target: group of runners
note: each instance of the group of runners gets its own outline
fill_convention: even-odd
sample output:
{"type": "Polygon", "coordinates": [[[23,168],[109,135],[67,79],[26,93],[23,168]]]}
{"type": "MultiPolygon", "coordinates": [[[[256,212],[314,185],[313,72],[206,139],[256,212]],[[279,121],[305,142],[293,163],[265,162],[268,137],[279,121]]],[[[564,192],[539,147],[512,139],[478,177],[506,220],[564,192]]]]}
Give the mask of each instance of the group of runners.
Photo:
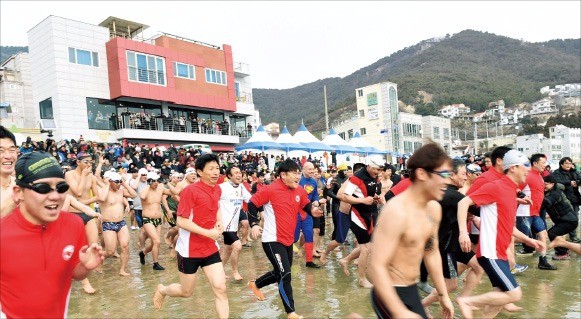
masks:
{"type": "MultiPolygon", "coordinates": [[[[9,227],[22,227],[24,232],[34,229],[52,229],[52,223],[75,223],[75,232],[86,236],[63,250],[63,259],[76,262],[70,266],[62,265],[43,281],[47,285],[69,280],[63,289],[70,290],[70,279],[81,280],[86,293],[96,292],[86,277],[91,270],[101,271],[102,260],[120,254],[119,276],[128,276],[129,242],[133,219],[127,225],[125,216],[134,216],[139,232],[139,258],[143,266],[150,252],[153,270],[165,270],[158,259],[162,239],[171,247],[180,273],[177,282],[169,285],[158,284],[153,294],[154,308],[161,309],[167,297],[187,298],[193,295],[198,269],[203,271],[214,293],[216,313],[219,318],[230,317],[225,264],[230,263],[232,279],[244,280],[238,269],[240,253],[250,237],[261,244],[272,270],[247,282],[249,290],[260,301],[265,299],[262,288],[276,283],[287,318],[299,318],[293,296],[291,269],[295,250],[304,251],[305,267],[316,269],[329,262],[340,246],[346,243],[351,230],[356,246],[336,261],[346,275],[350,275],[351,262],[357,264],[357,283],[362,289],[371,288],[371,305],[379,318],[431,318],[430,305],[439,300],[443,317],[452,319],[455,309],[448,294],[459,287],[459,275],[467,271],[462,290],[455,300],[464,318],[472,318],[474,309],[484,309],[484,317],[493,317],[503,308],[514,311],[522,293],[511,271],[514,266],[514,239],[539,252],[539,269],[556,269],[546,259],[547,237],[552,246],[564,246],[577,252],[579,247],[560,238],[578,227],[577,213],[561,194],[554,178],[537,175],[545,168],[544,155],[538,153],[528,160],[521,152],[500,146],[492,152],[493,168],[481,176],[479,167],[452,160],[438,144],[430,143],[417,150],[407,161],[409,176],[392,187],[394,170],[380,155],[369,155],[365,163],[350,167],[342,163],[326,182],[321,177],[321,170],[308,161],[301,165],[290,159],[281,162],[269,185],[259,182],[253,187],[245,183],[244,172],[234,164],[221,173],[219,158],[213,154],[203,154],[182,174],[172,174],[167,183],[162,183],[157,172],[142,169],[127,176],[109,170],[101,176],[100,159],[94,172],[92,156],[85,153],[77,154],[77,167],[65,174],[55,168],[59,164],[47,153],[33,152],[19,157],[14,136],[2,127],[1,136],[2,217],[0,245],[2,258],[0,304],[7,317],[45,315],[40,308],[21,310],[19,300],[31,292],[18,286],[18,280],[33,280],[11,275],[19,263],[14,260],[15,250],[5,243],[17,235],[5,230],[9,227]],[[517,211],[527,205],[532,220],[543,203],[555,225],[548,230],[532,222],[537,239],[518,230],[515,223],[517,211]],[[422,262],[435,288],[422,301],[417,286],[422,262]],[[471,294],[485,272],[495,290],[475,297],[471,294]],[[333,218],[331,240],[325,245],[325,211],[333,218]],[[39,198],[37,202],[27,199],[26,191],[39,198]],[[479,230],[479,236],[470,236],[469,227],[479,230]],[[170,224],[162,237],[163,220],[170,224]],[[36,209],[43,217],[34,219],[36,209]],[[314,262],[314,257],[320,257],[320,264],[314,262]],[[9,268],[3,262],[10,259],[9,268]]],[[[67,293],[59,294],[63,299],[55,313],[66,315],[67,293]]],[[[559,256],[566,254],[566,248],[560,248],[559,256]]],[[[53,232],[50,236],[65,237],[53,232]]]]}

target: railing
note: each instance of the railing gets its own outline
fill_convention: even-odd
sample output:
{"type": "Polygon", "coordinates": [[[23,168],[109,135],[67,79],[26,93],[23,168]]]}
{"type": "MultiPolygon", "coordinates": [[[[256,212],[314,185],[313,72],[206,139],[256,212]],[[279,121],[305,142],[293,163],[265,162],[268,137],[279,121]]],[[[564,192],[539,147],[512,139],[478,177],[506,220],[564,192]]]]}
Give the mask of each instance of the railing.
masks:
{"type": "Polygon", "coordinates": [[[249,64],[241,62],[234,62],[234,71],[239,73],[246,74],[250,74],[249,65],[249,64]]]}
{"type": "Polygon", "coordinates": [[[124,129],[130,129],[154,131],[177,132],[185,133],[208,134],[221,135],[238,136],[243,138],[247,138],[251,137],[253,133],[253,129],[242,129],[238,127],[231,127],[228,123],[218,122],[212,122],[212,123],[201,121],[200,122],[186,119],[182,117],[178,118],[153,117],[141,116],[134,114],[123,114],[117,117],[116,126],[113,130],[124,129]]]}
{"type": "Polygon", "coordinates": [[[252,104],[253,103],[252,94],[250,93],[242,92],[238,94],[240,95],[236,97],[236,101],[239,102],[252,104]]]}

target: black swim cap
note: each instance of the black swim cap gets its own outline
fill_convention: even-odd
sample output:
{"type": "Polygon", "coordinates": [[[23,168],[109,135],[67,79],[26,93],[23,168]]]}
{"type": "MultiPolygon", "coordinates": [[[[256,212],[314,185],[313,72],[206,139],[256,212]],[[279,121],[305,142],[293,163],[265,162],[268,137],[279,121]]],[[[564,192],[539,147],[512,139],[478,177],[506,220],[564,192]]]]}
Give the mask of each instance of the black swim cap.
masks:
{"type": "Polygon", "coordinates": [[[27,184],[39,179],[55,177],[64,179],[64,174],[59,164],[55,158],[48,153],[35,151],[23,155],[19,157],[15,165],[16,175],[16,183],[27,184]]]}

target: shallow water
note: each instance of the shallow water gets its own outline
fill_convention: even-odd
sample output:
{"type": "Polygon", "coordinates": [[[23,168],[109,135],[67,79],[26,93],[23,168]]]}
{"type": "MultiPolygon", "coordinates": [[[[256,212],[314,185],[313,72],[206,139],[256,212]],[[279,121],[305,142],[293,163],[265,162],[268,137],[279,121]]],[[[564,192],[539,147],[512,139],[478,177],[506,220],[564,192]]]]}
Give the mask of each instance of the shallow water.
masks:
{"type": "MultiPolygon", "coordinates": [[[[146,258],[146,266],[140,266],[138,254],[138,231],[131,231],[130,256],[128,267],[131,277],[122,277],[118,275],[120,260],[112,257],[104,262],[104,274],[93,272],[89,279],[97,292],[93,295],[84,294],[80,283],[74,281],[68,313],[70,318],[212,318],[216,317],[213,294],[204,273],[199,271],[193,296],[189,298],[166,298],[163,309],[158,311],[153,307],[152,298],[157,283],[168,284],[178,282],[177,263],[169,255],[169,248],[162,242],[160,253],[160,263],[165,267],[166,271],[154,271],[150,254],[146,258]]],[[[353,248],[347,244],[342,250],[330,255],[328,264],[320,269],[304,268],[304,258],[295,257],[292,268],[292,283],[297,313],[307,318],[344,318],[354,311],[366,318],[376,317],[369,302],[369,290],[357,287],[355,274],[356,266],[352,266],[351,277],[345,276],[336,261],[353,248]]],[[[581,318],[581,304],[580,265],[578,256],[568,261],[549,261],[560,268],[555,271],[540,270],[536,268],[538,256],[517,256],[517,263],[529,264],[529,270],[517,276],[517,281],[523,290],[523,299],[516,304],[525,309],[515,313],[502,312],[497,318],[581,318]]],[[[261,288],[267,299],[259,302],[246,287],[246,282],[272,269],[258,241],[254,241],[251,248],[243,248],[240,258],[240,271],[244,279],[241,283],[230,279],[227,284],[231,318],[286,318],[276,285],[261,288]]],[[[491,291],[488,279],[485,275],[475,293],[491,291]]],[[[430,308],[434,315],[439,316],[439,306],[435,304],[430,308]]],[[[461,318],[457,305],[455,318],[461,318]]],[[[232,273],[229,264],[226,268],[226,274],[232,273]]],[[[162,237],[167,229],[162,228],[162,237]]]]}

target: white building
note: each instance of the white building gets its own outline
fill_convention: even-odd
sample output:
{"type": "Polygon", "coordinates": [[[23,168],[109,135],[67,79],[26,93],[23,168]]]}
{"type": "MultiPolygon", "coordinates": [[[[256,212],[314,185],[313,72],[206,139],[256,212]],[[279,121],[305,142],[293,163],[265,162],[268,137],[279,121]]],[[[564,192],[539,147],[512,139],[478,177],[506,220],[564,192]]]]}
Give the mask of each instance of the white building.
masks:
{"type": "Polygon", "coordinates": [[[571,128],[561,125],[557,125],[550,128],[551,149],[550,160],[559,160],[563,157],[567,156],[572,158],[575,163],[581,162],[581,128],[571,128]]]}
{"type": "Polygon", "coordinates": [[[551,160],[550,156],[551,152],[551,139],[546,137],[542,134],[530,134],[532,135],[517,136],[516,141],[516,149],[523,153],[528,157],[530,157],[534,154],[539,153],[549,156],[548,160],[551,160]]]}
{"type": "Polygon", "coordinates": [[[344,122],[334,127],[339,136],[346,140],[351,139],[355,132],[359,132],[362,137],[373,146],[381,150],[398,153],[403,152],[400,142],[400,128],[398,120],[399,115],[397,89],[397,84],[389,82],[384,82],[360,88],[355,90],[357,106],[357,115],[353,120],[344,122]]]}
{"type": "Polygon", "coordinates": [[[453,104],[451,105],[447,105],[443,107],[439,110],[439,114],[444,117],[446,117],[452,119],[459,116],[465,115],[470,113],[471,109],[463,104],[453,104]]]}
{"type": "Polygon", "coordinates": [[[2,65],[0,69],[0,104],[0,108],[4,109],[5,113],[0,120],[3,126],[9,128],[13,126],[19,129],[27,128],[34,129],[39,129],[38,124],[34,117],[24,116],[27,114],[34,114],[35,110],[33,102],[29,57],[29,53],[18,53],[8,58],[2,65]]]}
{"type": "Polygon", "coordinates": [[[532,104],[532,108],[530,112],[530,115],[546,114],[551,113],[557,113],[557,109],[554,100],[548,97],[547,97],[535,102],[532,104]]]}
{"type": "Polygon", "coordinates": [[[450,119],[445,118],[441,117],[431,116],[424,116],[422,119],[422,125],[423,137],[430,139],[435,142],[439,144],[445,149],[448,154],[451,154],[452,148],[451,123],[450,119]]]}
{"type": "Polygon", "coordinates": [[[399,115],[399,131],[401,132],[400,143],[403,149],[403,153],[406,154],[413,153],[423,145],[423,141],[422,116],[415,114],[400,112],[399,115]]]}
{"type": "Polygon", "coordinates": [[[105,44],[109,39],[109,30],[103,27],[50,15],[38,24],[28,32],[28,37],[30,57],[30,67],[34,72],[32,77],[33,105],[39,105],[39,109],[35,110],[34,114],[42,123],[44,128],[53,130],[58,139],[76,139],[82,134],[89,140],[115,141],[111,131],[107,132],[100,131],[101,136],[96,136],[97,132],[89,131],[87,105],[87,98],[108,100],[110,97],[107,58],[105,44]]]}

